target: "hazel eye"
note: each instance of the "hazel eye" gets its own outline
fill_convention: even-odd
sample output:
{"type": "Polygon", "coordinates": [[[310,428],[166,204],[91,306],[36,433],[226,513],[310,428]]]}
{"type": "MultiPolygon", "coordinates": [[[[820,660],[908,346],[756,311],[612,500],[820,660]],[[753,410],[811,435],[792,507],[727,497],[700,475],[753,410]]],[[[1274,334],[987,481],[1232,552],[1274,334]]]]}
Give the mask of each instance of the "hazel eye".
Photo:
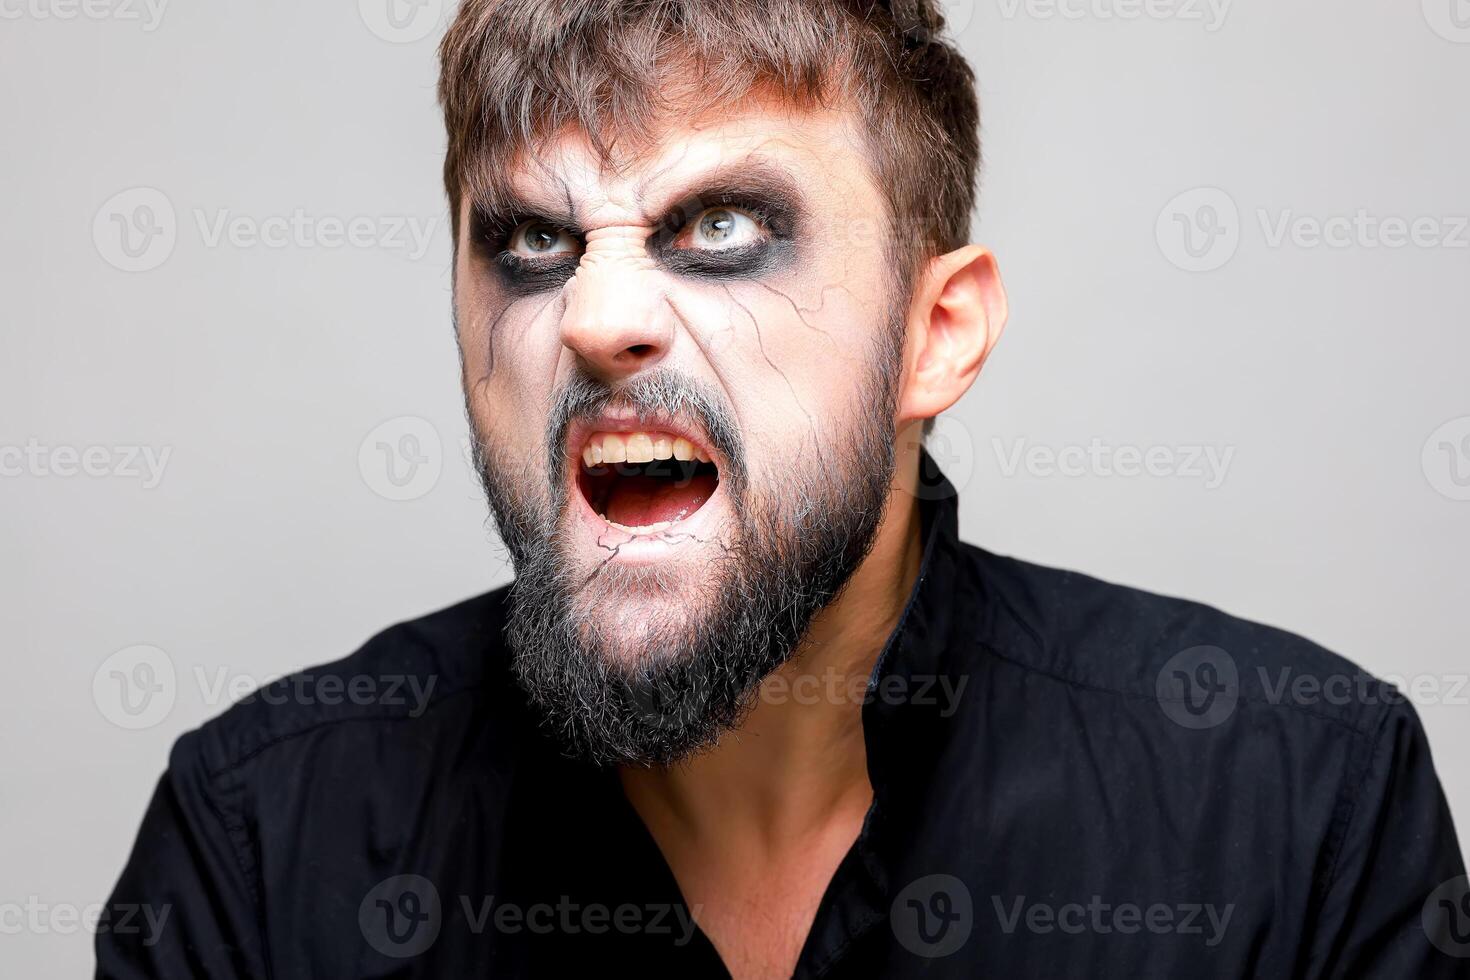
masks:
{"type": "Polygon", "coordinates": [[[581,247],[575,236],[563,229],[545,222],[533,220],[521,223],[510,235],[507,250],[520,257],[539,257],[580,254],[581,247]]]}
{"type": "Polygon", "coordinates": [[[751,244],[759,241],[766,235],[757,219],[745,211],[731,207],[717,207],[704,210],[685,226],[675,242],[676,247],[710,250],[719,250],[751,244]]]}

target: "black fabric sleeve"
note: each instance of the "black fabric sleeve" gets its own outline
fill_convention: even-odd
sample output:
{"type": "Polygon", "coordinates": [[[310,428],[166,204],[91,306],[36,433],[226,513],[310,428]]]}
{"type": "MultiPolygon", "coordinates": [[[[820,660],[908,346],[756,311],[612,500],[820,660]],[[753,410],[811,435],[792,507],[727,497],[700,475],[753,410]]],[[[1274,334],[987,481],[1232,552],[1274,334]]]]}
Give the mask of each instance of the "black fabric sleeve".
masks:
{"type": "Polygon", "coordinates": [[[1311,977],[1437,980],[1470,977],[1470,916],[1463,859],[1423,729],[1412,707],[1396,697],[1397,702],[1385,709],[1359,777],[1345,788],[1349,814],[1323,901],[1311,977]],[[1443,905],[1440,898],[1453,892],[1452,908],[1443,905]]]}
{"type": "Polygon", "coordinates": [[[244,831],[214,796],[210,776],[195,749],[199,732],[181,737],[171,754],[169,767],[150,802],[132,852],[99,925],[96,937],[97,978],[111,980],[266,977],[257,903],[240,838],[244,831]]]}

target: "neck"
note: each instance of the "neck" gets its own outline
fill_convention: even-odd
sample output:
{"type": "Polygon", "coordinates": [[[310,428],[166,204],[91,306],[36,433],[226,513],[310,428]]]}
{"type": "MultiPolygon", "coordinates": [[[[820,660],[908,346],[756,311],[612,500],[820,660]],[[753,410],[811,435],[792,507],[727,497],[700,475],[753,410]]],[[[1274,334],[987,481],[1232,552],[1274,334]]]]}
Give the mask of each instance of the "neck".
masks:
{"type": "MultiPolygon", "coordinates": [[[[726,734],[713,748],[672,768],[624,769],[619,773],[629,800],[658,839],[678,836],[693,843],[743,839],[772,854],[821,833],[834,822],[861,820],[871,802],[861,712],[867,681],[900,616],[917,577],[922,549],[919,512],[915,496],[894,488],[872,547],[840,596],[814,618],[794,657],[764,681],[759,699],[740,727],[726,734]]],[[[917,469],[917,460],[900,459],[900,467],[917,469]]]]}

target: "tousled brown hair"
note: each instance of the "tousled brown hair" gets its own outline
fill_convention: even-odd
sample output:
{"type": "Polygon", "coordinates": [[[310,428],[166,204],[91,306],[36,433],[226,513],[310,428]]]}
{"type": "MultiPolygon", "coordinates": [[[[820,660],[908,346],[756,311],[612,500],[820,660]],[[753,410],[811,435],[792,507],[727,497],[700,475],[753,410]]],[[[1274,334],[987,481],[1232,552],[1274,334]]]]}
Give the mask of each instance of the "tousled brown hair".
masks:
{"type": "Polygon", "coordinates": [[[891,246],[905,278],[924,259],[967,242],[979,163],[978,104],[972,72],[959,51],[942,37],[943,19],[934,0],[464,0],[442,43],[439,93],[448,136],[444,175],[457,237],[461,196],[492,204],[504,193],[504,180],[517,154],[571,124],[581,128],[606,160],[616,148],[645,140],[674,113],[696,114],[770,91],[799,107],[845,106],[859,113],[875,182],[886,199],[891,246]]]}

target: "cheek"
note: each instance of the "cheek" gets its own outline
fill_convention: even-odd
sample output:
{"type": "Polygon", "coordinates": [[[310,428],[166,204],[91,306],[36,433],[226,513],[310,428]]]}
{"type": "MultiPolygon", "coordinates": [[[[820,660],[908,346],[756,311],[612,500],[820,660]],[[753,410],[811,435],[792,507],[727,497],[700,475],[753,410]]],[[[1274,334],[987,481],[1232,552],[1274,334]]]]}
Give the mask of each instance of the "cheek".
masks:
{"type": "Polygon", "coordinates": [[[493,290],[481,288],[462,293],[456,300],[462,363],[462,379],[468,406],[477,430],[493,449],[527,455],[541,452],[560,351],[553,320],[555,296],[523,298],[509,302],[493,290]]]}
{"type": "Polygon", "coordinates": [[[867,255],[848,254],[818,261],[780,277],[690,290],[676,297],[733,406],[745,438],[752,476],[773,474],[791,463],[790,454],[831,439],[832,433],[852,424],[856,400],[867,392],[877,337],[889,329],[890,299],[886,285],[887,270],[867,255]]]}

